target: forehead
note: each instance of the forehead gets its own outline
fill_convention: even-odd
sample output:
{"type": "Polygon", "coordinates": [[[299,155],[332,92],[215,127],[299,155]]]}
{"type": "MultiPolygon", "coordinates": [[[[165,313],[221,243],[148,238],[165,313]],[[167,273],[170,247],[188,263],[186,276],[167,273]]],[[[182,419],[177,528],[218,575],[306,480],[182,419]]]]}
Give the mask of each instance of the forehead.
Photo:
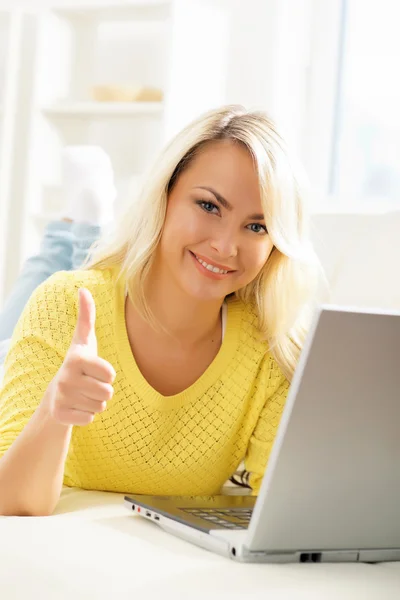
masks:
{"type": "Polygon", "coordinates": [[[183,172],[178,182],[186,187],[205,186],[212,187],[234,205],[236,201],[246,201],[246,205],[255,203],[261,205],[260,192],[258,178],[252,156],[244,145],[228,140],[222,140],[207,144],[198,154],[187,169],[183,172]]]}

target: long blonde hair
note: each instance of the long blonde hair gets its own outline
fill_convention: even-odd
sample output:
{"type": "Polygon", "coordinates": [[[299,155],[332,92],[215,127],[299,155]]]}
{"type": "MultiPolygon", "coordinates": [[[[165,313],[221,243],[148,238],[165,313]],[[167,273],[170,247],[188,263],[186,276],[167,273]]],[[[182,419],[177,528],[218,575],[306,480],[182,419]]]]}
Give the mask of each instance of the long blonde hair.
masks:
{"type": "Polygon", "coordinates": [[[287,378],[291,380],[302,347],[318,286],[321,269],[309,239],[308,223],[304,203],[305,179],[301,169],[289,153],[273,122],[264,112],[246,111],[242,106],[227,106],[208,112],[184,128],[166,147],[150,172],[138,198],[118,220],[113,232],[102,238],[93,249],[85,268],[105,269],[118,267],[119,273],[127,282],[129,297],[142,316],[152,323],[153,317],[142,292],[144,281],[148,276],[163,229],[169,192],[180,174],[187,168],[198,152],[207,142],[230,139],[242,143],[252,155],[259,180],[261,198],[268,232],[274,245],[271,255],[256,279],[235,293],[241,300],[254,306],[258,314],[260,331],[267,343],[272,354],[287,378]]]}

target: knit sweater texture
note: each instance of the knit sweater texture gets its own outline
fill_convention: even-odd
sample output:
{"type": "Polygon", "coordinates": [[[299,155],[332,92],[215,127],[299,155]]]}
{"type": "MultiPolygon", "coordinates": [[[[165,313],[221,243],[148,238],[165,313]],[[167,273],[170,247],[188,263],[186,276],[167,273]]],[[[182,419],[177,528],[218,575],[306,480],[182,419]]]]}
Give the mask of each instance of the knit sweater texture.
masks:
{"type": "Polygon", "coordinates": [[[5,364],[4,382],[0,394],[0,457],[5,453],[29,421],[62,363],[71,342],[77,319],[78,288],[85,287],[90,290],[96,305],[96,332],[99,355],[113,365],[116,372],[113,397],[103,413],[96,415],[93,423],[84,427],[74,426],[65,466],[64,485],[92,490],[163,495],[198,495],[218,493],[243,460],[250,475],[250,483],[254,494],[258,492],[286,399],[289,385],[258,332],[256,313],[234,297],[227,298],[227,318],[225,335],[218,354],[200,378],[187,389],[172,396],[163,396],[150,386],[141,373],[132,353],[125,324],[125,282],[112,270],[81,270],[56,273],[37,288],[31,297],[15,329],[5,364]]]}

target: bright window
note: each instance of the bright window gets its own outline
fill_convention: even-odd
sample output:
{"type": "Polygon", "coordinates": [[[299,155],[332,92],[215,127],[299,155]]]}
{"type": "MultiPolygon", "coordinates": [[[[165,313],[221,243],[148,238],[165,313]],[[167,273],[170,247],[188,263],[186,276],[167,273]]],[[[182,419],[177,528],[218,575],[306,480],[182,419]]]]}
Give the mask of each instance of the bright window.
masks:
{"type": "Polygon", "coordinates": [[[334,114],[333,139],[330,155],[329,193],[366,207],[378,204],[400,206],[400,39],[399,28],[400,6],[396,0],[343,0],[343,7],[338,58],[339,73],[334,114]]]}

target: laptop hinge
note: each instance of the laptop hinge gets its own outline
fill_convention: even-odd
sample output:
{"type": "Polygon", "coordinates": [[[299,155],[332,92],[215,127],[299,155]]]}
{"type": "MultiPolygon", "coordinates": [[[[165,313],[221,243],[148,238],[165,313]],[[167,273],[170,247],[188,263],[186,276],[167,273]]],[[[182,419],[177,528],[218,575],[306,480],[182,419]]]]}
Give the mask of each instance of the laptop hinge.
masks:
{"type": "Polygon", "coordinates": [[[400,561],[400,549],[393,548],[395,549],[382,549],[364,550],[360,550],[359,555],[359,562],[393,562],[400,561]]]}

